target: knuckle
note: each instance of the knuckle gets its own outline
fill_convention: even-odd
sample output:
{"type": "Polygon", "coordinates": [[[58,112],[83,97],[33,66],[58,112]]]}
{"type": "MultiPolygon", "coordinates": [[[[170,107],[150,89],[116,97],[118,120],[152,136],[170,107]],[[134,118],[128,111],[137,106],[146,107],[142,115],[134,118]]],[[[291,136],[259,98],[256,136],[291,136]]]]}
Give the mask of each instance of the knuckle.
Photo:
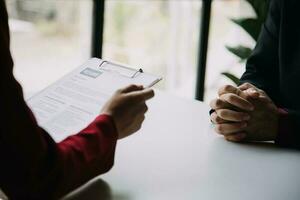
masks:
{"type": "Polygon", "coordinates": [[[145,118],[146,117],[142,116],[138,119],[138,123],[137,126],[140,127],[141,127],[145,119],[145,118]]]}
{"type": "Polygon", "coordinates": [[[221,107],[223,105],[223,101],[219,99],[216,99],[215,104],[216,107],[221,107]]]}
{"type": "Polygon", "coordinates": [[[230,102],[234,102],[235,100],[235,96],[233,94],[229,94],[227,97],[228,101],[230,102]]]}
{"type": "Polygon", "coordinates": [[[154,96],[155,94],[154,90],[152,89],[149,90],[150,96],[154,96]]]}
{"type": "Polygon", "coordinates": [[[227,85],[223,85],[225,86],[220,87],[218,91],[219,96],[220,95],[227,91],[229,90],[227,89],[231,86],[227,85]]]}
{"type": "Polygon", "coordinates": [[[252,84],[248,83],[244,83],[243,85],[248,87],[252,87],[252,84]]]}
{"type": "Polygon", "coordinates": [[[235,112],[231,114],[233,115],[232,116],[233,118],[238,120],[243,119],[248,116],[243,113],[239,112],[235,112]]]}
{"type": "Polygon", "coordinates": [[[266,95],[265,91],[260,89],[255,89],[260,93],[266,95]]]}
{"type": "Polygon", "coordinates": [[[229,85],[225,85],[224,87],[224,91],[230,91],[231,90],[233,86],[229,85]]]}
{"type": "Polygon", "coordinates": [[[128,85],[125,89],[127,89],[136,88],[137,86],[133,84],[128,85]]]}
{"type": "Polygon", "coordinates": [[[224,118],[224,111],[222,110],[217,110],[217,116],[222,118],[223,116],[224,118]]]}
{"type": "Polygon", "coordinates": [[[226,85],[222,86],[219,90],[219,95],[226,93],[228,93],[232,91],[233,91],[233,86],[231,85],[226,85]]]}
{"type": "Polygon", "coordinates": [[[239,125],[239,129],[240,127],[242,129],[246,127],[247,125],[248,124],[244,122],[240,122],[242,123],[239,123],[238,127],[239,125]]]}
{"type": "Polygon", "coordinates": [[[146,106],[145,104],[144,110],[146,113],[149,109],[147,105],[146,106]]]}
{"type": "Polygon", "coordinates": [[[241,139],[238,135],[230,135],[232,136],[228,136],[225,138],[229,141],[234,142],[241,142],[242,141],[242,137],[241,139]]]}
{"type": "Polygon", "coordinates": [[[227,117],[226,116],[227,112],[224,110],[220,110],[218,111],[217,112],[217,116],[221,118],[227,117]]]}
{"type": "Polygon", "coordinates": [[[139,101],[146,102],[147,99],[145,95],[143,95],[139,98],[138,99],[139,101]]]}
{"type": "Polygon", "coordinates": [[[216,116],[215,121],[216,123],[220,123],[224,121],[220,118],[221,117],[216,116]]]}
{"type": "Polygon", "coordinates": [[[115,94],[120,94],[123,90],[124,89],[120,89],[116,90],[115,94]]]}
{"type": "Polygon", "coordinates": [[[215,127],[215,131],[218,133],[222,134],[224,131],[224,127],[221,125],[216,125],[215,127]]]}
{"type": "Polygon", "coordinates": [[[217,116],[222,117],[223,115],[223,110],[216,110],[217,116]]]}
{"type": "Polygon", "coordinates": [[[231,142],[237,142],[237,139],[233,136],[228,136],[226,137],[225,138],[225,139],[231,142]]]}
{"type": "Polygon", "coordinates": [[[142,123],[138,125],[137,130],[140,130],[142,127],[142,123]]]}

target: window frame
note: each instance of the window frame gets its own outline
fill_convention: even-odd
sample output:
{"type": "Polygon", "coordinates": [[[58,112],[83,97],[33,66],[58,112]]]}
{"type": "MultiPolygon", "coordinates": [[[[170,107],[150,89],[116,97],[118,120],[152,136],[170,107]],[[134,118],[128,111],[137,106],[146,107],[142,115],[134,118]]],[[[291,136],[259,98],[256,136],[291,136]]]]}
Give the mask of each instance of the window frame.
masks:
{"type": "MultiPolygon", "coordinates": [[[[199,33],[198,57],[196,80],[196,84],[195,99],[202,101],[204,100],[205,84],[206,69],[207,61],[207,55],[209,36],[210,21],[211,15],[211,10],[212,0],[201,0],[202,4],[200,24],[201,29],[199,33]]],[[[105,10],[105,0],[93,0],[92,33],[91,56],[94,57],[102,58],[103,36],[105,26],[104,22],[105,10]]]]}

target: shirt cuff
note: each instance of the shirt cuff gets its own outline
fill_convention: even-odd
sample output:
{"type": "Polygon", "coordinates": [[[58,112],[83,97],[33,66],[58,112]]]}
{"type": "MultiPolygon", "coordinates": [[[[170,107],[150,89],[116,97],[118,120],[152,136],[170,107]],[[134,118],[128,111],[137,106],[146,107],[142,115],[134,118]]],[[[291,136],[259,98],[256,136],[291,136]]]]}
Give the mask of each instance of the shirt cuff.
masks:
{"type": "Polygon", "coordinates": [[[285,109],[279,108],[278,109],[279,115],[279,119],[278,132],[277,136],[275,140],[275,143],[281,146],[288,147],[293,145],[294,139],[293,131],[291,130],[292,126],[292,125],[289,119],[289,114],[285,109]]]}
{"type": "Polygon", "coordinates": [[[112,117],[112,116],[105,114],[100,114],[94,121],[94,122],[97,126],[97,124],[101,124],[101,128],[103,131],[103,133],[105,133],[109,134],[113,136],[113,138],[117,139],[118,138],[118,134],[116,126],[113,118],[112,117]]]}

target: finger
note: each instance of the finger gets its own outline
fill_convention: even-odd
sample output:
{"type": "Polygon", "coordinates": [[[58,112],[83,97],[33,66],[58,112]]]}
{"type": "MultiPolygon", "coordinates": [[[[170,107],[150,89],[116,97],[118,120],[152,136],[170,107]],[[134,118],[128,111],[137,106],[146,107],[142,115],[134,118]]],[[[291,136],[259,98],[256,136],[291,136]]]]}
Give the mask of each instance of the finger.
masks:
{"type": "Polygon", "coordinates": [[[215,99],[210,102],[210,107],[215,110],[219,109],[230,108],[232,107],[230,104],[225,101],[224,101],[219,98],[215,99]]]}
{"type": "Polygon", "coordinates": [[[137,115],[144,115],[148,110],[148,108],[146,104],[144,103],[140,104],[136,104],[138,105],[134,108],[134,113],[137,115]]]}
{"type": "Polygon", "coordinates": [[[224,120],[228,121],[237,122],[241,122],[250,120],[250,115],[246,113],[240,112],[235,111],[227,109],[220,109],[215,111],[216,112],[218,117],[224,120]]]}
{"type": "Polygon", "coordinates": [[[143,123],[145,119],[145,115],[144,114],[142,115],[138,115],[140,116],[136,117],[135,122],[137,124],[136,129],[136,131],[140,129],[141,128],[143,123]]]}
{"type": "Polygon", "coordinates": [[[254,88],[250,88],[242,92],[246,93],[246,94],[254,99],[258,99],[260,95],[259,91],[258,91],[254,88]]]}
{"type": "Polygon", "coordinates": [[[225,94],[232,93],[230,94],[235,94],[246,100],[249,99],[249,95],[241,90],[240,88],[229,85],[224,85],[226,86],[221,87],[218,92],[219,96],[219,97],[225,94]]]}
{"type": "Polygon", "coordinates": [[[236,132],[240,132],[242,131],[247,127],[247,123],[245,122],[240,122],[236,123],[232,123],[216,124],[215,127],[215,131],[220,134],[224,135],[228,135],[236,132]]]}
{"type": "Polygon", "coordinates": [[[137,124],[139,124],[143,123],[143,122],[145,119],[145,115],[143,114],[139,114],[141,115],[137,115],[136,119],[135,119],[137,124]]]}
{"type": "Polygon", "coordinates": [[[248,83],[244,83],[238,87],[240,90],[246,90],[250,88],[254,88],[257,89],[257,87],[252,84],[247,82],[248,83]]]}
{"type": "Polygon", "coordinates": [[[239,142],[243,141],[246,137],[246,133],[242,132],[238,133],[225,136],[225,139],[229,141],[235,142],[239,142]]]}
{"type": "Polygon", "coordinates": [[[251,92],[255,93],[257,92],[261,94],[265,94],[266,95],[265,91],[264,91],[249,83],[246,83],[242,84],[240,87],[239,85],[239,89],[243,90],[241,91],[245,91],[249,90],[250,92],[251,94],[251,92]]]}
{"type": "Polygon", "coordinates": [[[259,99],[265,102],[272,102],[272,101],[268,95],[262,90],[249,83],[244,83],[246,84],[241,85],[239,88],[245,91],[242,92],[248,93],[246,94],[252,98],[257,99],[259,99]]]}
{"type": "Polygon", "coordinates": [[[153,89],[145,89],[141,91],[135,91],[130,93],[129,96],[133,98],[138,101],[146,101],[154,97],[155,94],[153,89]]]}
{"type": "Polygon", "coordinates": [[[226,85],[222,87],[221,87],[218,92],[219,97],[220,96],[227,93],[229,93],[238,94],[242,91],[238,89],[238,88],[231,85],[226,85]]]}
{"type": "Polygon", "coordinates": [[[255,99],[259,99],[265,102],[272,102],[272,101],[268,95],[262,90],[249,83],[246,83],[238,87],[243,90],[245,90],[242,92],[247,93],[247,95],[255,99]]]}
{"type": "Polygon", "coordinates": [[[141,129],[143,124],[145,120],[145,116],[143,115],[140,119],[139,117],[139,122],[138,120],[139,126],[137,127],[138,129],[136,130],[140,130],[141,129]]]}
{"type": "Polygon", "coordinates": [[[269,102],[273,103],[273,102],[269,97],[262,94],[259,94],[261,95],[257,98],[262,102],[267,103],[271,103],[269,102]]]}
{"type": "Polygon", "coordinates": [[[141,85],[136,85],[132,84],[120,90],[122,93],[129,93],[130,92],[143,90],[143,86],[141,85]]]}
{"type": "Polygon", "coordinates": [[[229,121],[224,120],[218,116],[216,112],[213,112],[210,117],[212,122],[212,123],[216,124],[220,124],[228,122],[229,121]]]}
{"type": "Polygon", "coordinates": [[[255,108],[254,107],[250,102],[235,94],[234,94],[226,93],[228,94],[224,94],[221,96],[220,97],[221,100],[225,101],[230,104],[236,106],[236,107],[244,110],[251,111],[255,108]]]}

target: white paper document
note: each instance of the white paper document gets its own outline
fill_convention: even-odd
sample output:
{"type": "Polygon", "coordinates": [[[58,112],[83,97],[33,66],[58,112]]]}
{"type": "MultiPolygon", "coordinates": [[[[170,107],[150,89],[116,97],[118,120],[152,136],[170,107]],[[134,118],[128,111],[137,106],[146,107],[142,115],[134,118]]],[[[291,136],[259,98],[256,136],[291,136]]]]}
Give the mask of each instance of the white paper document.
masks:
{"type": "Polygon", "coordinates": [[[145,87],[150,87],[160,81],[161,77],[145,73],[141,70],[131,68],[126,66],[95,58],[92,58],[85,63],[53,84],[27,100],[29,106],[37,118],[38,124],[50,133],[54,140],[58,142],[69,136],[77,133],[84,128],[98,116],[103,105],[112,95],[116,90],[127,86],[133,84],[143,85],[145,87]]]}

